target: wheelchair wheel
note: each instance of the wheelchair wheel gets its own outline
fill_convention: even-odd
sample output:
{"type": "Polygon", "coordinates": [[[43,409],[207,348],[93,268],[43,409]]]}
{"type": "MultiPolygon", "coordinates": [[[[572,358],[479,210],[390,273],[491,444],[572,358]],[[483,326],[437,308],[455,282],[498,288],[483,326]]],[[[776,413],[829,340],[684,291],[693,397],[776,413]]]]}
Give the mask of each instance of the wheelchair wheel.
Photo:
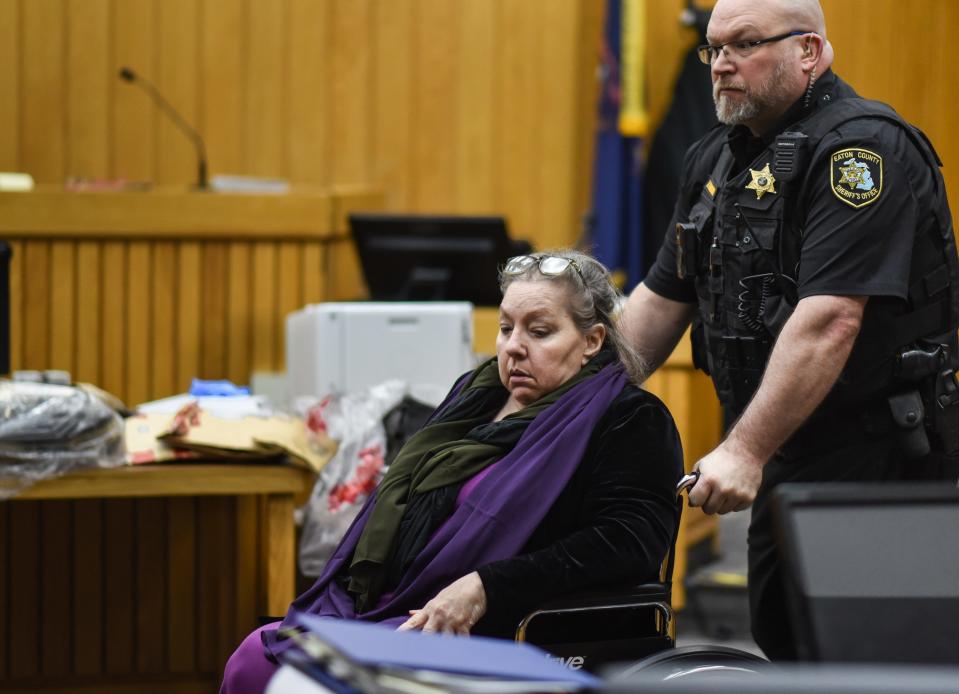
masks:
{"type": "Polygon", "coordinates": [[[654,680],[665,681],[684,680],[707,676],[712,679],[725,676],[746,677],[753,675],[759,676],[775,666],[766,659],[749,652],[729,647],[719,646],[694,645],[675,648],[662,651],[649,656],[615,673],[610,681],[619,682],[639,676],[646,681],[654,680]]]}

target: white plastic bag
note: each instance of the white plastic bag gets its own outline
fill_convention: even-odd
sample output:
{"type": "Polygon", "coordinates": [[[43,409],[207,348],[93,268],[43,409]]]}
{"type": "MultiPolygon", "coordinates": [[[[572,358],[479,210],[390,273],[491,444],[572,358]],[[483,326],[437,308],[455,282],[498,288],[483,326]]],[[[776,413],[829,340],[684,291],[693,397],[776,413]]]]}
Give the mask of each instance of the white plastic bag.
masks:
{"type": "Polygon", "coordinates": [[[0,500],[12,496],[39,480],[61,475],[76,469],[92,467],[112,467],[124,464],[124,427],[120,416],[97,397],[82,388],[41,383],[0,381],[0,500]]]}
{"type": "Polygon", "coordinates": [[[332,553],[385,471],[386,439],[382,419],[409,392],[405,382],[392,380],[358,393],[328,398],[321,402],[311,399],[300,399],[296,405],[296,410],[310,422],[310,428],[324,426],[328,435],[339,443],[338,451],[323,469],[307,504],[300,510],[302,525],[299,553],[300,571],[307,576],[319,576],[332,553]]]}

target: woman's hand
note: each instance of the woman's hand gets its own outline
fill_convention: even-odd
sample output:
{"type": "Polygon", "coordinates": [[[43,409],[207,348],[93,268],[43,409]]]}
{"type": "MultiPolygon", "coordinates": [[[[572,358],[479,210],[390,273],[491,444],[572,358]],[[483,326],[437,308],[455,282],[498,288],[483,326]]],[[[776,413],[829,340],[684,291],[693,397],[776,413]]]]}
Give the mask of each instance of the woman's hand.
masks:
{"type": "Polygon", "coordinates": [[[420,629],[424,632],[435,632],[465,635],[469,635],[470,630],[486,612],[487,603],[485,590],[477,572],[473,572],[455,581],[441,591],[421,609],[410,611],[411,617],[397,628],[399,630],[420,629]]]}

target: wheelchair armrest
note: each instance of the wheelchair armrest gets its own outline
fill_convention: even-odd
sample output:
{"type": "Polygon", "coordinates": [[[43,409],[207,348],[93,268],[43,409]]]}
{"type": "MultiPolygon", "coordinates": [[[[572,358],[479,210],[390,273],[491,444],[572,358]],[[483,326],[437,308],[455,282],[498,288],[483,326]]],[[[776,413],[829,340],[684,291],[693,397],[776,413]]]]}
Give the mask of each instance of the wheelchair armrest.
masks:
{"type": "Polygon", "coordinates": [[[522,618],[517,628],[515,636],[516,640],[523,641],[530,623],[537,617],[542,615],[597,611],[649,606],[658,610],[667,626],[672,619],[671,598],[671,583],[648,582],[640,584],[633,583],[612,585],[581,591],[576,591],[542,603],[522,618]]]}
{"type": "Polygon", "coordinates": [[[586,590],[572,592],[538,605],[534,611],[544,611],[626,606],[639,603],[664,602],[669,604],[671,600],[671,583],[653,582],[638,584],[632,583],[607,586],[586,590]]]}

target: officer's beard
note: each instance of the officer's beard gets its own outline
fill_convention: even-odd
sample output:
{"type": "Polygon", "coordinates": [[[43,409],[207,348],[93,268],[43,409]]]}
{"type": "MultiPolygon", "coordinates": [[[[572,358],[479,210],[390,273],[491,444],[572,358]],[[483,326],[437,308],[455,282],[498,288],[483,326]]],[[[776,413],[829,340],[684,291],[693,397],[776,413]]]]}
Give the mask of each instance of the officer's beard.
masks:
{"type": "Polygon", "coordinates": [[[730,80],[720,79],[713,83],[713,94],[717,118],[722,123],[728,125],[738,125],[751,121],[762,113],[772,109],[780,109],[783,103],[789,101],[793,91],[788,78],[788,59],[784,58],[777,65],[770,77],[762,82],[754,89],[750,89],[747,85],[730,80]],[[720,89],[727,88],[742,90],[735,100],[720,94],[720,89]]]}

